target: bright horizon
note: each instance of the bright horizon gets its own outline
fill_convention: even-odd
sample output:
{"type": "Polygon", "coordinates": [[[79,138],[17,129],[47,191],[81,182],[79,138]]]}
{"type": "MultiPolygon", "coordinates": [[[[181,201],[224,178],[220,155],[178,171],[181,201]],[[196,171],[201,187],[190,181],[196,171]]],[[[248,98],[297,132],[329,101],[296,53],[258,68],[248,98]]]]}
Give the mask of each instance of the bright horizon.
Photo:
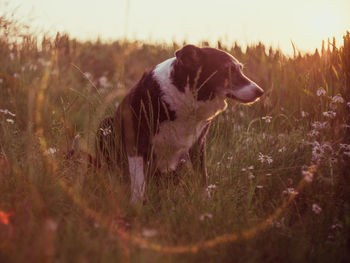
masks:
{"type": "Polygon", "coordinates": [[[285,53],[289,55],[293,53],[292,41],[300,52],[314,52],[316,48],[320,49],[322,41],[335,36],[337,41],[337,46],[342,45],[342,37],[350,27],[350,0],[321,1],[311,0],[306,1],[300,0],[291,1],[271,0],[261,1],[257,0],[237,1],[222,0],[212,1],[198,1],[178,0],[175,5],[173,1],[150,0],[146,1],[138,0],[101,0],[97,1],[69,0],[27,0],[23,1],[13,0],[9,2],[9,7],[19,7],[15,13],[17,17],[31,20],[30,24],[35,28],[53,35],[58,31],[68,33],[71,37],[83,40],[95,40],[99,37],[103,40],[114,40],[127,38],[133,40],[142,40],[150,42],[175,42],[180,43],[184,41],[195,44],[205,40],[215,45],[216,41],[220,40],[225,44],[236,42],[244,47],[247,45],[262,42],[268,47],[279,48],[285,53]]]}

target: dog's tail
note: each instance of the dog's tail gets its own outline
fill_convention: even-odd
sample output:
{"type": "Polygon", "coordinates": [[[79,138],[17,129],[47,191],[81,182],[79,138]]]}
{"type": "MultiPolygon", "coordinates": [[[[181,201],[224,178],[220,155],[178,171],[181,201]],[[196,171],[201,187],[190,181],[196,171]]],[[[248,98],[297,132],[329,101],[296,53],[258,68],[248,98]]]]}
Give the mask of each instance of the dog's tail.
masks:
{"type": "Polygon", "coordinates": [[[80,149],[79,143],[80,135],[78,134],[74,137],[71,148],[68,151],[66,155],[66,159],[69,160],[78,160],[84,162],[86,162],[88,166],[88,168],[100,168],[100,163],[97,159],[96,157],[84,150],[80,149]]]}

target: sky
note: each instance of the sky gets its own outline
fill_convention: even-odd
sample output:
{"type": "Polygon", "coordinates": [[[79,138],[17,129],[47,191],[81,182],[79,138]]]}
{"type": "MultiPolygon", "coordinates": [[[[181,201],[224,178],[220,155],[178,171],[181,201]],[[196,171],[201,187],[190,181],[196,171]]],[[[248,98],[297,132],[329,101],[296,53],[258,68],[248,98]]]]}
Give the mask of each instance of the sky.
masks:
{"type": "Polygon", "coordinates": [[[53,36],[57,31],[66,32],[72,37],[84,40],[94,40],[99,37],[103,40],[112,40],[125,38],[150,41],[184,42],[196,44],[206,39],[214,45],[219,39],[228,44],[237,41],[242,47],[262,41],[265,45],[280,49],[287,54],[293,54],[292,41],[300,52],[314,52],[315,48],[320,48],[322,41],[335,35],[338,45],[342,42],[342,37],[350,27],[350,0],[243,0],[239,1],[231,0],[178,0],[174,1],[162,0],[0,0],[1,4],[7,2],[9,8],[16,8],[16,14],[19,18],[30,21],[31,25],[39,31],[52,33],[53,36]]]}

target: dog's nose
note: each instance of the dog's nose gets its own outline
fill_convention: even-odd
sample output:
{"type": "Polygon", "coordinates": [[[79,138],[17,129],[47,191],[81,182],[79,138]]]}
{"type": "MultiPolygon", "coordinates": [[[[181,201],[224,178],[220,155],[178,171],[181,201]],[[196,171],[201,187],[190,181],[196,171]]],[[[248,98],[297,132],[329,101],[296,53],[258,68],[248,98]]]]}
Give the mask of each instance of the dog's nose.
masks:
{"type": "Polygon", "coordinates": [[[264,90],[262,89],[258,86],[256,86],[255,92],[257,97],[261,97],[264,93],[264,90]]]}

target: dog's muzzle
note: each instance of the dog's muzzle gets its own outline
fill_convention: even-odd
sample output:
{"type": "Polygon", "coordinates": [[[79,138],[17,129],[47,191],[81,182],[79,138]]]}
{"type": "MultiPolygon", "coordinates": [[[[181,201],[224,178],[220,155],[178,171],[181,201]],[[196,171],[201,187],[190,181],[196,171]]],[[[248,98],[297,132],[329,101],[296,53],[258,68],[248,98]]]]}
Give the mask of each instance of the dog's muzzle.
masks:
{"type": "Polygon", "coordinates": [[[228,90],[226,96],[229,98],[235,99],[241,102],[246,103],[250,103],[254,102],[260,98],[264,93],[264,90],[257,85],[256,83],[252,82],[251,83],[242,87],[228,90]]]}

